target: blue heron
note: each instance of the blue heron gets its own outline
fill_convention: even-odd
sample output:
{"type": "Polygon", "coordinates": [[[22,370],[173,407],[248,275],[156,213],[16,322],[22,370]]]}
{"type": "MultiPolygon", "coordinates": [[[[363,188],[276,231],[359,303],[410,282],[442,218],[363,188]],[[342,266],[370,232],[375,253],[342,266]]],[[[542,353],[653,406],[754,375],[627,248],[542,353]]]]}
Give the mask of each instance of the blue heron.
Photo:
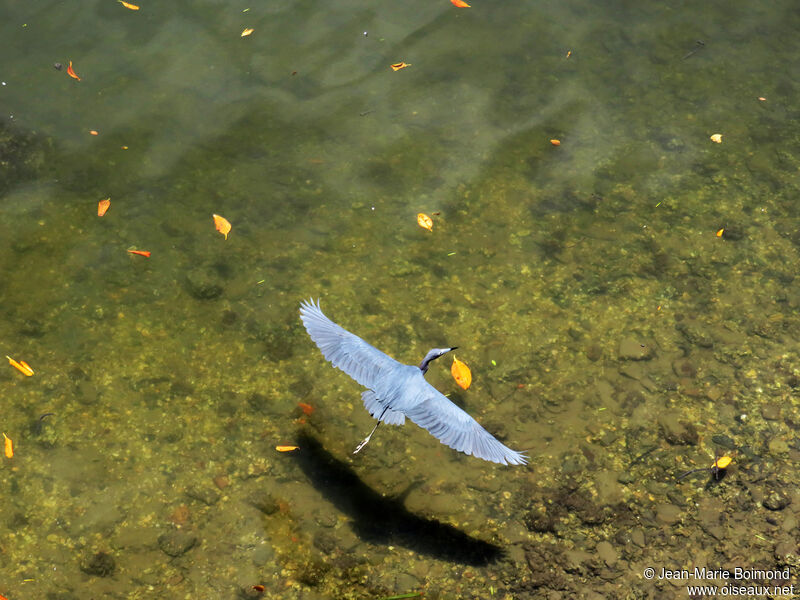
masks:
{"type": "Polygon", "coordinates": [[[418,366],[402,364],[330,320],[321,310],[319,303],[310,299],[301,303],[300,317],[309,335],[319,348],[326,359],[367,389],[362,394],[362,400],[366,409],[378,422],[370,433],[356,448],[355,454],[366,445],[381,422],[393,425],[402,425],[407,417],[451,448],[482,459],[502,464],[522,465],[527,463],[527,456],[503,445],[468,414],[429,384],[424,377],[430,362],[456,348],[435,348],[430,350],[418,366]]]}

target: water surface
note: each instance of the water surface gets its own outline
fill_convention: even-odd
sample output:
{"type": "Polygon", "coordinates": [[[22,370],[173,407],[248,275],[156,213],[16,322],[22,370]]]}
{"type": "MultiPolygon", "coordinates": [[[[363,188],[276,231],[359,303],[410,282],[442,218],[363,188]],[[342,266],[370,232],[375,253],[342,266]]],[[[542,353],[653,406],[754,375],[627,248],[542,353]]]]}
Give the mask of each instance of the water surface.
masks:
{"type": "Polygon", "coordinates": [[[643,568],[797,568],[800,498],[794,485],[800,452],[798,251],[800,16],[792,2],[595,2],[439,3],[198,2],[144,3],[134,12],[113,1],[70,4],[34,1],[0,9],[0,33],[6,52],[0,72],[0,334],[2,353],[31,363],[35,376],[0,369],[0,427],[16,444],[2,468],[0,593],[10,598],[257,598],[262,584],[270,597],[350,599],[419,593],[428,598],[688,597],[686,581],[646,581],[643,568]],[[464,392],[450,378],[447,358],[427,378],[511,447],[527,450],[532,463],[526,468],[500,467],[455,453],[415,426],[382,429],[359,456],[350,453],[372,426],[353,381],[327,365],[300,325],[296,309],[303,297],[320,297],[327,315],[401,361],[416,364],[430,347],[459,346],[458,357],[472,367],[474,384],[464,392]],[[713,465],[715,452],[735,459],[720,479],[704,471],[676,481],[685,470],[713,465]],[[213,229],[212,212],[234,224],[227,241],[213,229]],[[434,215],[432,233],[416,226],[419,211],[434,215]],[[108,196],[112,209],[98,219],[96,202],[108,196]],[[279,443],[301,446],[293,455],[274,451],[279,443]],[[70,59],[80,82],[65,73],[70,59]]]}

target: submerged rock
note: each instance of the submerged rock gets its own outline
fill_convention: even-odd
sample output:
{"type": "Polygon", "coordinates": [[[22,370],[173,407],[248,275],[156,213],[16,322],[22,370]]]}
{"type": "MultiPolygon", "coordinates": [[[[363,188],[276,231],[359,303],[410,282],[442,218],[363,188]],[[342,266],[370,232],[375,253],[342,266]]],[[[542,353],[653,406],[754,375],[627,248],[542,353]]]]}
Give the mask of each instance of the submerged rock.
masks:
{"type": "Polygon", "coordinates": [[[649,360],[655,355],[651,344],[644,343],[632,338],[627,338],[620,341],[618,349],[618,356],[620,360],[632,360],[634,361],[649,360]]]}
{"type": "Polygon", "coordinates": [[[79,567],[86,574],[99,577],[106,577],[110,575],[114,572],[116,564],[114,558],[106,552],[100,551],[85,559],[79,567]]]}
{"type": "Polygon", "coordinates": [[[173,530],[163,533],[158,539],[158,543],[161,550],[169,556],[174,557],[181,556],[197,544],[197,537],[191,533],[181,530],[173,530]]]}
{"type": "Polygon", "coordinates": [[[196,268],[189,271],[186,276],[186,283],[189,293],[195,298],[201,300],[208,300],[218,298],[223,293],[223,288],[218,278],[205,269],[196,268]]]}
{"type": "Polygon", "coordinates": [[[695,427],[690,423],[679,420],[679,413],[676,411],[666,411],[659,417],[658,422],[664,439],[671,445],[694,445],[698,443],[699,435],[695,427]]]}
{"type": "Polygon", "coordinates": [[[767,490],[762,501],[762,505],[769,510],[775,511],[779,511],[784,509],[791,503],[791,499],[787,491],[782,487],[774,486],[767,490]]]}

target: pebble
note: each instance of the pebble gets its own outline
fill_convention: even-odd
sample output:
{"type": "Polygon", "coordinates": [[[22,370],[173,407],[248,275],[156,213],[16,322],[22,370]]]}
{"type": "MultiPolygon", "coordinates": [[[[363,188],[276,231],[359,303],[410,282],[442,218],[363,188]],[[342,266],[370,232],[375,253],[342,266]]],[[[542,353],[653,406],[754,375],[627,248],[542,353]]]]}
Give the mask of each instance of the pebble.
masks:
{"type": "Polygon", "coordinates": [[[618,349],[618,356],[620,360],[635,360],[633,361],[648,360],[654,356],[652,345],[643,343],[633,338],[626,338],[620,341],[618,349]]]}
{"type": "Polygon", "coordinates": [[[607,541],[600,541],[596,547],[596,551],[599,558],[608,566],[612,566],[618,559],[618,555],[612,544],[607,541]]]}
{"type": "Polygon", "coordinates": [[[736,442],[729,436],[722,434],[716,434],[712,436],[712,442],[716,445],[726,449],[733,450],[737,448],[736,442]]]}
{"type": "Polygon", "coordinates": [[[676,411],[666,411],[659,416],[658,421],[663,437],[669,444],[676,445],[694,445],[698,443],[699,437],[696,429],[692,424],[679,420],[680,414],[676,411]]]}
{"type": "Polygon", "coordinates": [[[644,547],[646,542],[645,534],[643,528],[636,528],[631,531],[631,541],[635,544],[640,547],[644,547]]]}
{"type": "Polygon", "coordinates": [[[786,491],[781,488],[772,488],[767,491],[762,501],[762,505],[769,510],[778,511],[782,510],[788,506],[791,502],[791,499],[786,491]]]}
{"type": "Polygon", "coordinates": [[[780,420],[781,416],[781,411],[779,406],[772,403],[764,405],[761,409],[761,414],[764,419],[774,421],[780,420]]]}
{"type": "Polygon", "coordinates": [[[684,358],[673,360],[672,367],[675,376],[693,379],[697,376],[697,369],[693,362],[684,358]]]}
{"type": "Polygon", "coordinates": [[[159,536],[158,541],[159,546],[162,551],[169,556],[173,557],[177,557],[182,555],[196,545],[197,541],[197,537],[189,532],[181,530],[171,530],[159,536]]]}
{"type": "Polygon", "coordinates": [[[217,298],[222,294],[223,289],[218,280],[210,275],[205,269],[195,268],[188,272],[186,278],[187,289],[194,298],[202,300],[208,300],[217,298]]]}
{"type": "Polygon", "coordinates": [[[769,442],[768,447],[770,454],[774,456],[779,456],[788,453],[790,449],[786,441],[780,438],[775,437],[769,442]]]}
{"type": "Polygon", "coordinates": [[[198,500],[207,506],[218,503],[221,495],[218,491],[208,487],[203,487],[199,486],[191,486],[186,489],[186,495],[194,500],[198,500]]]}
{"type": "Polygon", "coordinates": [[[680,520],[681,510],[679,507],[671,504],[661,504],[657,506],[656,515],[656,520],[660,523],[670,525],[675,523],[680,520]]]}
{"type": "Polygon", "coordinates": [[[271,495],[267,492],[258,490],[249,499],[249,503],[260,511],[266,515],[271,515],[278,511],[279,507],[278,501],[271,495]]]}
{"type": "Polygon", "coordinates": [[[114,558],[106,552],[100,551],[87,558],[80,567],[83,572],[93,576],[102,577],[106,577],[110,575],[114,572],[116,565],[114,558]]]}

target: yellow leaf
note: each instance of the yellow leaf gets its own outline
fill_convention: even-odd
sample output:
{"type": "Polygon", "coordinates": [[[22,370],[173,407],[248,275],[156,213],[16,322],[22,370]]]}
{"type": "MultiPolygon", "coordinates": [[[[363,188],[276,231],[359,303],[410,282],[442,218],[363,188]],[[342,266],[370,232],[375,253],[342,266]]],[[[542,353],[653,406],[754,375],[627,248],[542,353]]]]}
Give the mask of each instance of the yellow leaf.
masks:
{"type": "Polygon", "coordinates": [[[432,232],[433,226],[433,222],[430,216],[420,212],[417,216],[417,221],[419,226],[432,232]]]}
{"type": "Polygon", "coordinates": [[[723,456],[716,459],[715,464],[712,468],[716,467],[718,469],[724,469],[728,467],[732,461],[732,458],[728,456],[723,456]]]}
{"type": "Polygon", "coordinates": [[[126,2],[122,0],[118,0],[124,7],[129,9],[132,10],[138,10],[141,8],[137,5],[126,2]]]}
{"type": "Polygon", "coordinates": [[[227,241],[227,234],[231,231],[232,227],[229,221],[223,217],[214,213],[212,216],[217,231],[224,235],[224,236],[227,241]]]}
{"type": "Polygon", "coordinates": [[[288,452],[293,451],[299,449],[299,446],[294,446],[288,445],[286,446],[276,446],[276,450],[279,452],[288,452]]]}
{"type": "Polygon", "coordinates": [[[27,376],[32,376],[34,373],[33,369],[24,361],[20,361],[18,362],[9,356],[6,357],[11,365],[22,373],[27,376]]]}
{"type": "Polygon", "coordinates": [[[404,62],[398,62],[400,63],[395,63],[390,65],[391,68],[395,71],[411,66],[412,65],[404,62]]]}
{"type": "Polygon", "coordinates": [[[240,37],[245,37],[251,35],[254,31],[254,29],[252,28],[247,28],[243,30],[240,37]]]}
{"type": "Polygon", "coordinates": [[[453,363],[451,367],[451,374],[459,386],[466,390],[471,385],[472,377],[471,372],[468,366],[454,356],[453,359],[453,363]]]}
{"type": "Polygon", "coordinates": [[[4,452],[6,457],[10,459],[14,457],[13,447],[13,443],[11,439],[3,432],[4,442],[4,452]]]}
{"type": "Polygon", "coordinates": [[[722,141],[722,134],[714,134],[710,136],[711,141],[717,143],[721,143],[722,141]]]}

